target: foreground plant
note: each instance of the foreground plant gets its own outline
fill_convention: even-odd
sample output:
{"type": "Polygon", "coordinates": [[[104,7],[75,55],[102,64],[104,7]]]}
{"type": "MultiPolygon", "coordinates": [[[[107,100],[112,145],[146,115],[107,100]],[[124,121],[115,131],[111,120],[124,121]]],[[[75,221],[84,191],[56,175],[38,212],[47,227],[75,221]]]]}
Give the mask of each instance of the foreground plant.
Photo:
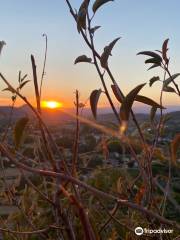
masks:
{"type": "MultiPolygon", "coordinates": [[[[34,119],[19,119],[14,129],[14,147],[3,140],[0,144],[0,151],[2,155],[7,157],[18,169],[22,178],[26,182],[21,186],[20,182],[9,187],[4,177],[3,180],[6,188],[2,195],[5,203],[17,206],[19,212],[10,214],[7,218],[0,218],[1,224],[0,230],[3,234],[4,239],[78,239],[138,239],[134,232],[135,227],[140,226],[151,229],[166,228],[175,230],[172,235],[166,234],[160,235],[161,239],[172,239],[178,236],[179,225],[175,217],[170,218],[166,212],[169,206],[176,212],[180,212],[180,207],[172,195],[170,189],[173,175],[172,168],[176,169],[176,155],[179,142],[179,135],[172,141],[171,150],[173,163],[169,152],[165,164],[168,165],[168,176],[155,173],[153,167],[153,160],[156,155],[158,159],[158,141],[165,124],[165,118],[163,114],[163,103],[162,99],[163,93],[167,91],[179,95],[179,88],[174,79],[180,74],[171,75],[169,68],[169,59],[167,55],[167,49],[168,39],[164,42],[161,51],[145,51],[138,54],[152,57],[144,62],[153,64],[150,68],[160,67],[163,71],[164,79],[160,81],[160,77],[153,77],[150,81],[150,87],[157,81],[162,82],[162,89],[160,95],[160,103],[138,93],[145,87],[145,82],[133,88],[126,96],[112,74],[108,61],[112,51],[120,38],[115,39],[105,46],[103,52],[99,54],[95,46],[94,37],[100,26],[93,25],[93,19],[103,5],[112,1],[95,0],[90,11],[90,1],[84,0],[80,6],[78,11],[74,11],[69,0],[65,0],[68,6],[77,26],[77,30],[81,34],[91,51],[91,57],[81,55],[75,59],[75,64],[85,62],[95,66],[102,86],[92,91],[90,95],[90,104],[94,118],[97,118],[98,101],[101,94],[105,94],[113,111],[119,128],[115,130],[91,120],[83,118],[80,114],[85,104],[80,102],[78,90],[75,94],[75,112],[74,116],[76,123],[71,161],[69,161],[63,148],[59,148],[50,131],[42,119],[41,103],[42,84],[45,71],[47,48],[47,35],[46,42],[44,65],[40,83],[37,76],[35,58],[31,55],[33,78],[37,107],[33,107],[26,97],[22,95],[18,88],[13,87],[6,79],[2,73],[0,73],[1,78],[7,86],[8,90],[15,96],[20,98],[27,104],[34,114],[34,119]],[[102,132],[102,149],[104,158],[108,159],[108,140],[113,138],[122,145],[124,149],[130,151],[133,161],[137,163],[138,168],[133,169],[120,167],[118,169],[102,167],[97,169],[93,169],[89,178],[85,181],[80,180],[84,175],[79,163],[80,155],[79,150],[80,124],[82,122],[102,132]],[[137,120],[132,108],[135,101],[139,101],[152,107],[150,125],[153,133],[151,141],[148,139],[144,128],[137,120]],[[22,154],[21,148],[24,132],[29,128],[34,129],[38,128],[41,134],[34,139],[35,147],[34,152],[35,156],[31,159],[22,154]],[[139,151],[138,155],[134,140],[128,132],[128,125],[131,117],[136,127],[139,151]],[[105,79],[106,74],[112,83],[110,90],[107,86],[105,79]],[[119,103],[119,109],[116,108],[112,97],[113,93],[119,103]],[[160,118],[155,117],[158,108],[160,112],[160,118]]],[[[147,234],[142,235],[142,239],[159,239],[157,235],[147,234]]],[[[25,85],[24,79],[20,84],[25,85]]]]}

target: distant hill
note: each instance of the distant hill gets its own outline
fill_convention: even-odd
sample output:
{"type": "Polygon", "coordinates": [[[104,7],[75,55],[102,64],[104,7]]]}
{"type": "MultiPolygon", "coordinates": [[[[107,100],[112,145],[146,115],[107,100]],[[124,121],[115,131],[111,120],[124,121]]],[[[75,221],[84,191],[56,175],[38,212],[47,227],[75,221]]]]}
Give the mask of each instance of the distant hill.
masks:
{"type": "MultiPolygon", "coordinates": [[[[62,122],[71,121],[73,120],[73,116],[75,113],[75,109],[71,108],[63,108],[65,109],[57,110],[43,109],[42,112],[43,119],[48,123],[58,123],[62,122]]],[[[97,116],[98,121],[111,122],[116,122],[116,120],[110,108],[99,108],[98,111],[98,118],[97,116]]],[[[14,108],[12,118],[14,120],[16,120],[21,117],[26,116],[33,117],[33,115],[32,111],[27,105],[23,105],[23,106],[14,108]]],[[[7,119],[11,111],[11,107],[9,106],[0,106],[0,119],[7,119]]],[[[171,117],[170,122],[179,122],[180,124],[180,111],[175,111],[171,112],[168,113],[171,117]]],[[[145,121],[149,119],[148,113],[136,113],[137,120],[141,121],[145,121]]],[[[90,109],[89,108],[85,108],[82,113],[82,116],[92,118],[92,114],[90,109]]]]}
{"type": "MultiPolygon", "coordinates": [[[[9,106],[0,106],[0,116],[1,118],[8,117],[11,112],[12,108],[9,106]]],[[[17,118],[27,115],[27,112],[22,109],[24,108],[19,107],[15,107],[13,111],[13,118],[17,118]]]]}

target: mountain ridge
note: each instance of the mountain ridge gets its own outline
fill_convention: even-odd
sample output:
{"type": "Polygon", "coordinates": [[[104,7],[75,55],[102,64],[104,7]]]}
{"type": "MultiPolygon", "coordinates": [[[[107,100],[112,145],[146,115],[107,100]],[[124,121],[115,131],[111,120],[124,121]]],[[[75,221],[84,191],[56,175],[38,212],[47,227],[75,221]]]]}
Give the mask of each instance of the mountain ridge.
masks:
{"type": "MultiPolygon", "coordinates": [[[[75,114],[75,109],[71,108],[63,108],[59,110],[49,109],[42,109],[42,115],[43,119],[49,123],[54,122],[63,122],[68,121],[73,119],[73,115],[75,114]]],[[[12,121],[16,120],[21,117],[27,116],[31,118],[34,115],[31,109],[26,105],[23,105],[19,107],[14,107],[12,117],[12,121]]],[[[98,108],[98,112],[97,117],[98,120],[112,121],[115,119],[113,113],[110,108],[98,108]]],[[[11,106],[0,106],[0,118],[8,118],[11,112],[12,108],[11,106]]],[[[138,119],[142,120],[144,119],[148,119],[148,112],[136,112],[135,110],[135,114],[137,118],[138,119]]],[[[82,116],[84,117],[88,117],[93,118],[91,113],[91,109],[89,108],[85,108],[82,112],[82,116]]],[[[163,112],[167,113],[168,112],[171,116],[171,117],[180,119],[180,110],[178,111],[172,111],[170,112],[166,111],[163,112]]],[[[158,111],[157,114],[158,116],[158,111]]]]}

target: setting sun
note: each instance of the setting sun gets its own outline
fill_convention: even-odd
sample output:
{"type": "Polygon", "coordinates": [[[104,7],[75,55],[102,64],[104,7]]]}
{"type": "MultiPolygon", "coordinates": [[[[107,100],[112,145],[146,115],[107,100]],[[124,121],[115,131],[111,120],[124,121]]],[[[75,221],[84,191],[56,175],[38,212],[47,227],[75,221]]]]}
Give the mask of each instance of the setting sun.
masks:
{"type": "Polygon", "coordinates": [[[42,107],[44,108],[55,109],[60,108],[64,105],[60,102],[54,101],[42,101],[41,104],[42,107]]]}

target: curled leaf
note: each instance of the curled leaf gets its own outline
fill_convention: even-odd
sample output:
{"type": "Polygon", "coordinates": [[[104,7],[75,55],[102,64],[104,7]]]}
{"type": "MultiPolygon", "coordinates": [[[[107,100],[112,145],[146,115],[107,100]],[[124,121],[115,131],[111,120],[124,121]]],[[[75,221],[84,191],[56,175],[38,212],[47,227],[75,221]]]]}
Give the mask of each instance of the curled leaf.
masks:
{"type": "Polygon", "coordinates": [[[111,54],[111,52],[113,48],[116,43],[120,38],[121,37],[117,38],[110,43],[109,45],[104,48],[104,52],[102,54],[100,58],[101,65],[103,68],[107,68],[108,66],[108,59],[111,54]]]}
{"type": "Polygon", "coordinates": [[[25,128],[26,127],[29,120],[27,117],[23,117],[17,121],[14,128],[14,138],[15,148],[18,149],[22,141],[22,139],[25,128]]]}
{"type": "Polygon", "coordinates": [[[148,70],[152,69],[153,68],[161,66],[162,61],[162,57],[158,54],[156,52],[148,51],[144,51],[140,52],[136,55],[143,55],[150,56],[151,58],[146,60],[145,63],[145,64],[149,63],[153,64],[148,70]]]}
{"type": "Polygon", "coordinates": [[[120,111],[120,116],[121,120],[126,124],[123,125],[127,125],[127,123],[129,119],[129,117],[133,103],[134,102],[136,97],[138,93],[146,84],[141,84],[139,85],[129,92],[128,94],[124,99],[121,106],[120,111]]]}
{"type": "Polygon", "coordinates": [[[92,59],[87,57],[86,55],[82,55],[78,57],[77,57],[74,63],[75,64],[82,62],[86,62],[91,63],[92,61],[92,59]]]}
{"type": "Polygon", "coordinates": [[[162,56],[166,64],[170,63],[169,62],[169,58],[168,60],[167,54],[168,48],[167,47],[169,39],[166,39],[163,44],[162,47],[162,56]]]}
{"type": "Polygon", "coordinates": [[[77,18],[77,27],[79,33],[81,29],[86,29],[86,19],[87,11],[90,0],[84,0],[81,5],[78,12],[77,16],[76,20],[77,18]]]}
{"type": "Polygon", "coordinates": [[[87,12],[85,8],[80,9],[82,8],[80,8],[77,16],[77,28],[79,33],[81,29],[86,29],[86,16],[87,12]]]}
{"type": "Polygon", "coordinates": [[[90,96],[90,102],[91,110],[95,119],[96,119],[97,113],[97,106],[100,95],[102,91],[100,90],[102,89],[97,89],[99,90],[93,90],[90,96]]]}
{"type": "Polygon", "coordinates": [[[180,133],[178,133],[174,138],[172,142],[171,143],[171,154],[173,163],[176,164],[177,152],[177,151],[180,146],[180,133]]]}
{"type": "Polygon", "coordinates": [[[93,5],[92,9],[94,13],[96,12],[98,8],[99,8],[104,4],[111,1],[115,1],[113,0],[96,0],[93,5]]]}
{"type": "Polygon", "coordinates": [[[101,26],[96,26],[90,29],[91,34],[94,34],[96,30],[97,31],[101,26]]]}
{"type": "Polygon", "coordinates": [[[156,59],[160,61],[161,63],[162,61],[162,59],[160,55],[154,52],[150,51],[144,51],[140,52],[136,55],[146,55],[156,59]]]}
{"type": "Polygon", "coordinates": [[[160,80],[159,76],[156,76],[152,77],[149,81],[149,85],[150,87],[154,84],[152,83],[156,83],[155,82],[160,80]]]}

